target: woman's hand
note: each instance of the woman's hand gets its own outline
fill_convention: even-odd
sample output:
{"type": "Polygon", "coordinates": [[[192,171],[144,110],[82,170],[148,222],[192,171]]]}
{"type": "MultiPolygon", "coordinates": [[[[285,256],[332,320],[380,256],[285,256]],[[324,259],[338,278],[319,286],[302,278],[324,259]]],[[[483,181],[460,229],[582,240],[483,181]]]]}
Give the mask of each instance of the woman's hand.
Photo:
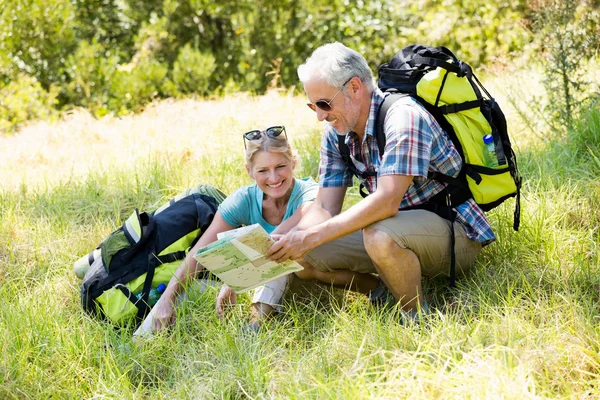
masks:
{"type": "Polygon", "coordinates": [[[159,300],[155,305],[152,310],[154,316],[153,320],[154,324],[153,327],[153,331],[158,331],[171,325],[175,323],[176,317],[176,310],[172,300],[167,297],[162,296],[159,300]]]}
{"type": "Polygon", "coordinates": [[[225,310],[225,305],[234,305],[237,300],[237,295],[235,291],[226,285],[223,285],[217,297],[216,302],[216,311],[220,319],[224,316],[225,310]]]}

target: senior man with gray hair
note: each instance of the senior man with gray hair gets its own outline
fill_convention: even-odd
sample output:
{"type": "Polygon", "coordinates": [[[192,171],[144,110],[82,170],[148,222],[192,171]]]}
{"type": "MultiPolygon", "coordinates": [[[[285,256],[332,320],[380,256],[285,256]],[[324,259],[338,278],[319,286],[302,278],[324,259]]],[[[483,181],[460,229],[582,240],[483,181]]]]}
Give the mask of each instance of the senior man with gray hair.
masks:
{"type": "MultiPolygon", "coordinates": [[[[456,177],[461,168],[462,160],[450,139],[435,119],[414,99],[408,96],[402,97],[391,105],[384,121],[385,147],[381,155],[375,139],[377,112],[386,95],[375,84],[370,68],[362,55],[340,43],[332,43],[319,47],[297,70],[309,101],[308,106],[315,112],[319,121],[326,121],[320,152],[319,187],[316,199],[296,228],[281,237],[269,250],[269,256],[275,260],[304,259],[317,269],[325,271],[344,269],[360,272],[376,272],[404,310],[414,317],[419,310],[428,310],[421,289],[421,277],[448,274],[451,254],[451,222],[420,206],[445,189],[444,184],[427,178],[429,170],[456,177]],[[347,187],[352,186],[353,173],[342,159],[338,136],[348,146],[353,167],[364,177],[358,177],[371,195],[341,213],[347,187]],[[333,217],[325,220],[323,210],[333,217]]],[[[495,240],[495,236],[482,210],[470,199],[455,208],[455,264],[458,273],[463,273],[472,266],[483,245],[495,240]]]]}

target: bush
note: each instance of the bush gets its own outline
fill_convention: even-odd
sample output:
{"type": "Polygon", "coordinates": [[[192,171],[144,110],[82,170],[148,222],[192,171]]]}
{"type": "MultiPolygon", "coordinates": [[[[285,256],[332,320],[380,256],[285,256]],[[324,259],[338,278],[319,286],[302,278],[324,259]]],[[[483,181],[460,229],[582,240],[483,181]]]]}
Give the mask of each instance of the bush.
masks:
{"type": "Polygon", "coordinates": [[[131,111],[136,112],[142,111],[143,107],[154,99],[161,96],[165,92],[165,88],[168,82],[167,79],[168,67],[153,59],[141,59],[138,64],[130,64],[117,70],[111,82],[110,93],[110,98],[108,102],[108,109],[115,112],[119,115],[124,115],[131,111]]]}
{"type": "Polygon", "coordinates": [[[22,74],[0,89],[0,133],[9,133],[14,131],[20,127],[24,122],[35,119],[47,119],[56,115],[54,107],[58,91],[58,87],[51,87],[49,92],[43,89],[41,85],[36,78],[22,74]]]}
{"type": "Polygon", "coordinates": [[[543,82],[548,96],[548,103],[541,111],[543,115],[548,116],[547,120],[551,128],[556,131],[562,133],[574,128],[576,122],[589,103],[590,98],[588,94],[594,90],[597,85],[589,79],[586,62],[593,58],[600,47],[600,40],[597,33],[600,28],[600,14],[588,5],[586,0],[543,0],[535,13],[536,22],[532,25],[537,34],[538,45],[543,56],[540,58],[544,71],[545,78],[543,82]]]}
{"type": "Polygon", "coordinates": [[[80,41],[76,52],[67,58],[65,71],[69,77],[69,82],[63,86],[63,94],[66,98],[68,104],[85,107],[98,116],[105,115],[108,111],[109,93],[111,82],[114,78],[117,71],[118,57],[112,54],[99,43],[90,43],[86,41],[80,41]]]}
{"type": "Polygon", "coordinates": [[[179,92],[185,94],[198,93],[205,96],[211,92],[211,78],[216,68],[216,58],[211,54],[206,52],[202,52],[192,47],[188,42],[181,50],[174,64],[172,75],[174,84],[179,92]]]}

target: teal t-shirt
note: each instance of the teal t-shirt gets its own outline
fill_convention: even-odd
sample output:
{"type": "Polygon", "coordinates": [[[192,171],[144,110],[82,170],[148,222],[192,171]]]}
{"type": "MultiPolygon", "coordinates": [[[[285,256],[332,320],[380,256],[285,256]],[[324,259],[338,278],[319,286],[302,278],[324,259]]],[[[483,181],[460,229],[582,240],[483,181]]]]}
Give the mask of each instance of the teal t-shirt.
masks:
{"type": "MultiPolygon", "coordinates": [[[[245,225],[259,224],[269,233],[276,229],[276,226],[270,224],[263,218],[262,213],[263,193],[255,182],[254,184],[240,188],[233,193],[224,200],[219,207],[222,216],[226,223],[233,227],[245,225]]],[[[282,220],[285,220],[294,214],[300,205],[315,199],[319,185],[311,178],[304,180],[295,178],[295,182],[293,190],[287,205],[286,212],[282,220]]]]}

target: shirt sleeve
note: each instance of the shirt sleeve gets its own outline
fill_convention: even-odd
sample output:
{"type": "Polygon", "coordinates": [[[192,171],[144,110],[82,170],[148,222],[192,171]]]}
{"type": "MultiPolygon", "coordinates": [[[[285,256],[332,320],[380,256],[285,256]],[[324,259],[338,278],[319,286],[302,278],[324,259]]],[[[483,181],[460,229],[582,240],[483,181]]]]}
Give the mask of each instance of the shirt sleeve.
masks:
{"type": "Polygon", "coordinates": [[[398,175],[427,177],[430,163],[433,139],[434,135],[431,126],[438,126],[429,114],[422,110],[415,104],[408,104],[396,101],[390,108],[385,121],[386,144],[379,171],[379,175],[398,175]]]}
{"type": "Polygon", "coordinates": [[[242,187],[227,197],[219,206],[219,210],[226,223],[233,227],[238,227],[244,225],[249,225],[249,221],[251,201],[248,187],[242,187]]]}
{"type": "Polygon", "coordinates": [[[319,172],[319,185],[322,187],[348,187],[352,186],[352,174],[346,167],[341,157],[337,141],[337,132],[328,124],[323,135],[321,144],[319,172]]]}
{"type": "Polygon", "coordinates": [[[313,201],[316,197],[318,190],[318,184],[311,178],[304,180],[296,180],[300,185],[298,193],[298,197],[297,201],[298,205],[301,205],[308,202],[313,201]]]}

